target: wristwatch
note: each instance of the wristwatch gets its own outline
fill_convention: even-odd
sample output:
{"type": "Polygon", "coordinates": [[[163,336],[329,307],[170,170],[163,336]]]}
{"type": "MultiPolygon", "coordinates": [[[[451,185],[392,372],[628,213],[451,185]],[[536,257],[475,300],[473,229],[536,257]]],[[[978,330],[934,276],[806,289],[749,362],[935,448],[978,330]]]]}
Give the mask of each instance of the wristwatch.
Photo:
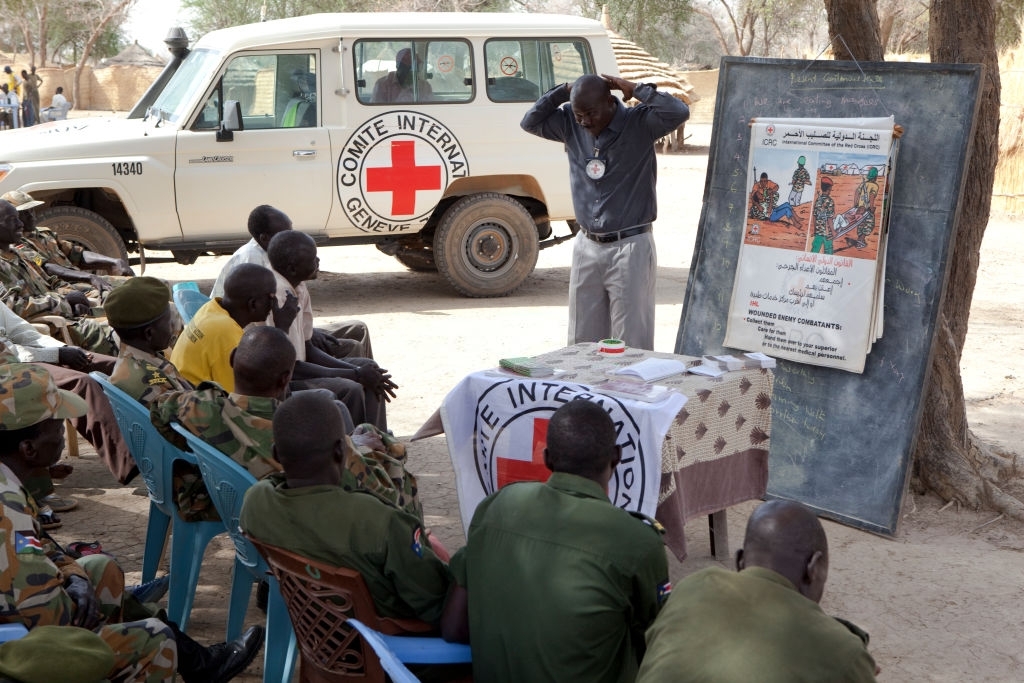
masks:
{"type": "MultiPolygon", "coordinates": [[[[635,93],[638,88],[645,86],[647,86],[656,91],[657,89],[657,84],[648,82],[644,83],[639,83],[635,86],[634,90],[634,94],[629,99],[633,99],[635,97],[635,93]]],[[[628,99],[624,101],[629,101],[628,99]]]]}

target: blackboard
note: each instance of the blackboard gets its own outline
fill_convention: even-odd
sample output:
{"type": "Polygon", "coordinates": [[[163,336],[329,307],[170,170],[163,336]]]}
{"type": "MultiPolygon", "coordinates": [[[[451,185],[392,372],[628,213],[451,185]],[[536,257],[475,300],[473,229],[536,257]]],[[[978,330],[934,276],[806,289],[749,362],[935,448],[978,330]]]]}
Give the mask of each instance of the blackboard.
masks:
{"type": "Polygon", "coordinates": [[[753,59],[726,57],[721,64],[703,205],[676,344],[676,353],[695,355],[728,351],[722,344],[743,229],[748,186],[749,122],[752,117],[873,117],[893,115],[904,130],[894,178],[884,299],[885,331],[870,353],[863,375],[780,360],[775,371],[768,496],[802,501],[826,517],[881,534],[895,535],[907,482],[949,260],[981,86],[982,66],[753,59]]]}

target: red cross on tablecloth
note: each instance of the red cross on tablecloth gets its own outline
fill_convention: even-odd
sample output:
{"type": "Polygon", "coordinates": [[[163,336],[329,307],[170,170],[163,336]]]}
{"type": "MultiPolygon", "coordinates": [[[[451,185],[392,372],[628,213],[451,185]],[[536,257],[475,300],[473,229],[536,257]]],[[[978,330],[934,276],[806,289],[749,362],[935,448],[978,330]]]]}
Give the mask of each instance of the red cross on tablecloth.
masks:
{"type": "Polygon", "coordinates": [[[441,190],[441,165],[417,166],[415,156],[415,140],[391,140],[391,167],[372,167],[366,169],[366,188],[368,192],[392,192],[391,214],[395,216],[411,215],[415,213],[416,195],[417,190],[441,190]]]}
{"type": "Polygon", "coordinates": [[[521,481],[547,481],[551,473],[544,463],[544,452],[549,420],[545,418],[533,418],[532,456],[530,461],[519,460],[500,457],[496,458],[497,464],[497,485],[499,489],[510,483],[521,481]]]}

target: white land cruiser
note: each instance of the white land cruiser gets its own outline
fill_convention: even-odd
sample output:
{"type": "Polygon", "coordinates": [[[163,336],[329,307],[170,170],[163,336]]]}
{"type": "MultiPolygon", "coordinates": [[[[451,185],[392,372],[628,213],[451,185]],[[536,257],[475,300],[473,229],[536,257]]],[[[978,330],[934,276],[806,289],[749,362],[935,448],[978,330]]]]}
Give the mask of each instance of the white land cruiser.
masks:
{"type": "Polygon", "coordinates": [[[247,240],[246,218],[255,205],[271,204],[287,212],[296,227],[325,244],[374,244],[414,270],[438,269],[465,296],[501,296],[517,288],[534,269],[539,249],[566,238],[552,238],[551,220],[573,220],[564,148],[521,131],[519,121],[541,92],[586,73],[619,74],[608,36],[598,21],[555,15],[474,13],[318,14],[225,29],[204,35],[161,89],[145,118],[73,119],[3,133],[0,143],[0,193],[19,188],[47,204],[39,210],[40,223],[99,252],[118,256],[144,248],[169,250],[187,264],[203,253],[229,253],[247,240]]]}

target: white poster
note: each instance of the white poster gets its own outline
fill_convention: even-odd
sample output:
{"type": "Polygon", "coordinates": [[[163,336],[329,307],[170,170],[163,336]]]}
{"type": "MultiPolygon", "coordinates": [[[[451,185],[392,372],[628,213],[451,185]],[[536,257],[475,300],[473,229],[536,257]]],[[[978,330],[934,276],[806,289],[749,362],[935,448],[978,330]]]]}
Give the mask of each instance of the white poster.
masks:
{"type": "Polygon", "coordinates": [[[735,279],[724,345],[799,362],[863,373],[866,356],[881,330],[880,301],[880,267],[884,265],[886,200],[891,190],[891,160],[894,137],[893,119],[758,119],[753,122],[748,170],[747,218],[735,279]]]}

